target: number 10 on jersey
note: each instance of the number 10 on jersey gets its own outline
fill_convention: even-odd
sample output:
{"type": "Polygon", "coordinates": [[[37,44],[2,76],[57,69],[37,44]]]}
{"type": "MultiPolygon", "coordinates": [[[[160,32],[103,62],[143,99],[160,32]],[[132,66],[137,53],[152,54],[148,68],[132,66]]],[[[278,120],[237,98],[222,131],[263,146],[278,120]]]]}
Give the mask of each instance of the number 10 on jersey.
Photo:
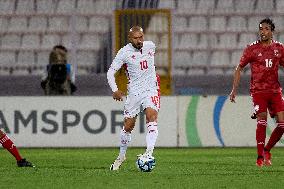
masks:
{"type": "Polygon", "coordinates": [[[143,70],[148,69],[148,65],[147,60],[144,60],[140,62],[140,66],[141,70],[143,70]]]}

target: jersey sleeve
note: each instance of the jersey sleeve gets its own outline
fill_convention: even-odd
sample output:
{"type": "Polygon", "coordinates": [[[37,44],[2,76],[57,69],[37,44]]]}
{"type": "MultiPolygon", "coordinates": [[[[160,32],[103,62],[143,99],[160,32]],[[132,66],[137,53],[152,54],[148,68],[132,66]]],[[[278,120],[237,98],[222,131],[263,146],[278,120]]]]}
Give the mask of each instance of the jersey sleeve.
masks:
{"type": "Polygon", "coordinates": [[[151,50],[155,53],[156,46],[154,42],[150,41],[149,42],[149,46],[151,50]]]}
{"type": "Polygon", "coordinates": [[[284,46],[282,45],[280,51],[281,49],[280,55],[281,53],[280,63],[279,61],[280,66],[284,67],[284,46]]]}
{"type": "Polygon", "coordinates": [[[115,82],[115,75],[116,71],[117,71],[121,68],[124,63],[124,57],[123,53],[124,54],[122,50],[120,50],[117,54],[112,63],[107,73],[107,77],[108,83],[112,91],[114,92],[118,90],[118,88],[115,82]]]}
{"type": "Polygon", "coordinates": [[[110,68],[111,68],[116,71],[117,71],[121,68],[124,63],[125,55],[124,57],[124,53],[121,48],[120,52],[119,50],[113,61],[111,65],[110,64],[110,68]]]}
{"type": "Polygon", "coordinates": [[[154,50],[156,47],[155,43],[151,41],[151,43],[154,50]]]}
{"type": "Polygon", "coordinates": [[[246,48],[244,49],[246,50],[244,50],[240,60],[239,66],[243,68],[244,67],[249,63],[251,62],[251,57],[250,48],[248,47],[246,48]]]}
{"type": "Polygon", "coordinates": [[[107,73],[107,80],[110,87],[113,93],[114,92],[118,90],[118,88],[115,81],[115,75],[116,71],[114,69],[110,68],[109,69],[107,73]]]}

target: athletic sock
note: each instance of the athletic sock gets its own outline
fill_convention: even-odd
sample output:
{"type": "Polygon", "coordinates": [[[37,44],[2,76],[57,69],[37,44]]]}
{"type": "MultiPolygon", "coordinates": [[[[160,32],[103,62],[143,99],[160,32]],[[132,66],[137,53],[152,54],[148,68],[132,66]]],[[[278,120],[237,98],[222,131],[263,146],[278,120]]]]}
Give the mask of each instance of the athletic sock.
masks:
{"type": "Polygon", "coordinates": [[[256,135],[257,147],[257,152],[258,156],[263,156],[264,150],[265,141],[266,135],[266,128],[267,124],[266,120],[258,120],[257,123],[256,135]]]}
{"type": "Polygon", "coordinates": [[[158,135],[157,123],[155,122],[150,122],[146,124],[147,126],[148,131],[146,135],[146,140],[147,146],[146,153],[150,154],[151,155],[152,155],[155,145],[158,135]]]}
{"type": "Polygon", "coordinates": [[[126,132],[123,128],[120,133],[120,148],[119,157],[124,157],[126,154],[127,149],[129,142],[130,144],[131,138],[131,134],[130,132],[126,132]]]}
{"type": "Polygon", "coordinates": [[[7,149],[15,158],[18,161],[22,159],[22,158],[19,153],[17,148],[14,144],[6,134],[4,134],[0,139],[0,143],[2,144],[3,148],[7,149]]]}
{"type": "Polygon", "coordinates": [[[284,132],[284,122],[279,122],[276,127],[273,131],[267,144],[265,147],[265,150],[269,152],[281,138],[284,132]]]}

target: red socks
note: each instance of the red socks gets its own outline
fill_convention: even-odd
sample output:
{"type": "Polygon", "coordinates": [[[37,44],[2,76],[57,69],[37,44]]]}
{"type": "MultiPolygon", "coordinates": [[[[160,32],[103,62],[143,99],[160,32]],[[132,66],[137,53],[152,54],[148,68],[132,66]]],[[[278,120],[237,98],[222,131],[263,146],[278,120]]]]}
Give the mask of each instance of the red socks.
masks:
{"type": "Polygon", "coordinates": [[[16,159],[18,161],[22,159],[22,158],[19,153],[15,145],[14,144],[6,134],[4,134],[0,139],[0,143],[2,144],[3,148],[7,149],[16,159]]]}
{"type": "Polygon", "coordinates": [[[264,149],[266,134],[266,128],[267,124],[266,120],[258,120],[257,123],[256,135],[257,147],[257,151],[258,157],[263,157],[264,149]]]}
{"type": "Polygon", "coordinates": [[[284,122],[279,122],[278,124],[277,122],[277,127],[274,129],[266,146],[265,145],[265,150],[270,151],[281,138],[284,132],[284,122]]]}

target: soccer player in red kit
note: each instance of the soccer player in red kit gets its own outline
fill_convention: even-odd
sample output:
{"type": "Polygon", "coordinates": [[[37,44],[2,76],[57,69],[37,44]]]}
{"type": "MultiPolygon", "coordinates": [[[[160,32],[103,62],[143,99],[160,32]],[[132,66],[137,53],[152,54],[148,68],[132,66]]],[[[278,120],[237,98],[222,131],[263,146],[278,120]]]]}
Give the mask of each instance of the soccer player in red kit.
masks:
{"type": "Polygon", "coordinates": [[[273,34],[275,26],[272,20],[267,18],[259,22],[259,39],[246,47],[240,60],[240,62],[235,71],[232,90],[230,94],[230,101],[235,103],[235,99],[240,80],[240,75],[244,67],[248,64],[250,64],[251,72],[251,78],[250,91],[257,119],[256,137],[257,147],[257,152],[258,156],[255,164],[260,167],[265,166],[271,166],[271,156],[270,149],[279,141],[283,134],[284,130],[284,102],[282,98],[282,89],[279,82],[278,73],[279,66],[284,66],[284,48],[283,44],[273,40],[273,34]],[[271,116],[276,118],[277,126],[272,133],[268,142],[265,147],[267,119],[267,109],[271,116]]]}
{"type": "Polygon", "coordinates": [[[3,148],[8,150],[15,158],[17,162],[18,167],[35,167],[32,163],[21,157],[20,153],[18,151],[17,147],[15,146],[13,142],[4,132],[0,130],[0,144],[2,144],[3,148]]]}

